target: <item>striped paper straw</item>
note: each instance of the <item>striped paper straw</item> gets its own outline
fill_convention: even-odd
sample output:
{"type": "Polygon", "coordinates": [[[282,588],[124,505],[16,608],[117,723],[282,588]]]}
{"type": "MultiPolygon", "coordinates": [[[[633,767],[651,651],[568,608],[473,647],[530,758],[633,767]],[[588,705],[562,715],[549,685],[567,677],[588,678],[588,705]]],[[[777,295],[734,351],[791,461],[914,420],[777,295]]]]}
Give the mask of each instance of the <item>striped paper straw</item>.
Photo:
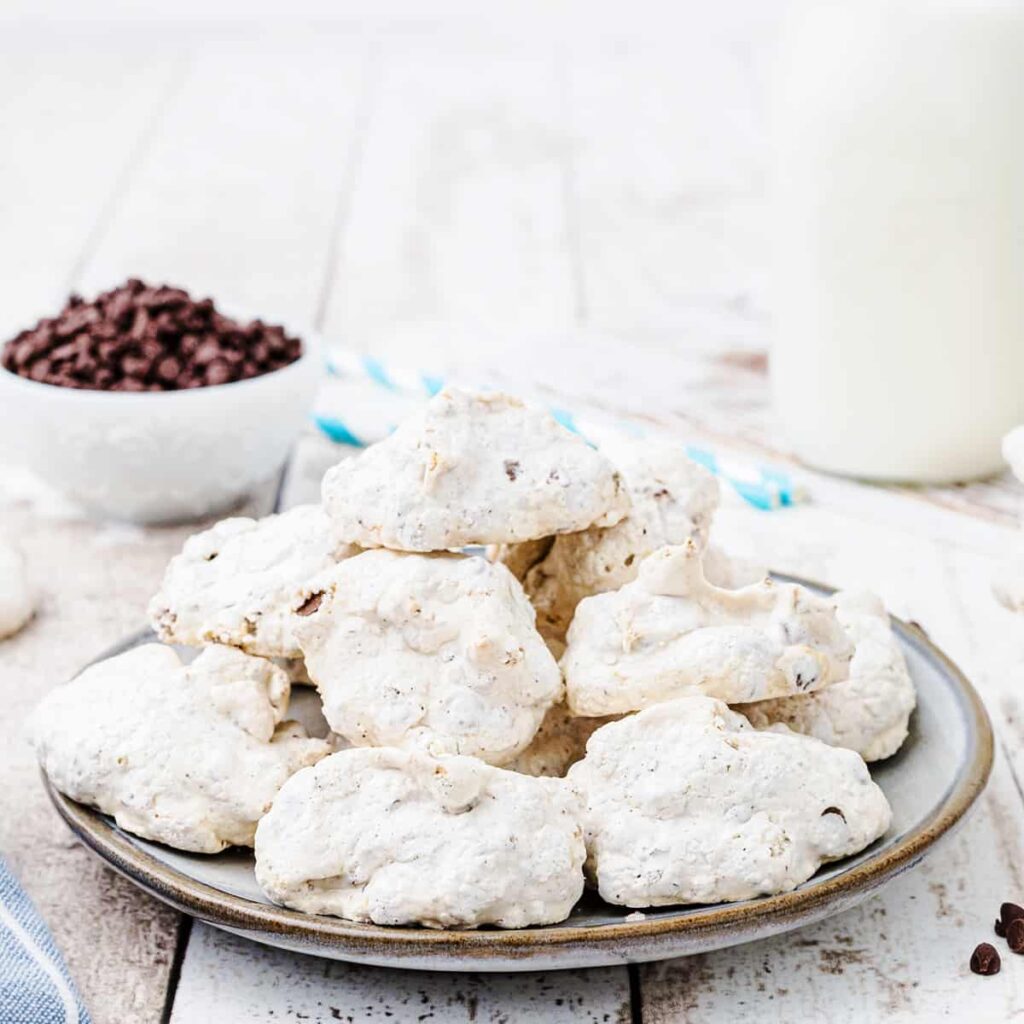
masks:
{"type": "MultiPolygon", "coordinates": [[[[685,445],[686,454],[728,484],[751,506],[767,510],[790,506],[806,498],[804,491],[782,470],[775,466],[750,462],[730,456],[723,457],[711,450],[693,445],[685,445]]],[[[367,382],[394,394],[422,398],[434,397],[447,383],[457,383],[433,374],[396,365],[340,348],[333,348],[327,355],[327,371],[334,378],[367,382]]],[[[548,411],[562,426],[599,448],[601,437],[611,433],[641,438],[649,434],[636,424],[622,421],[598,421],[579,416],[566,408],[549,406],[548,411]]],[[[315,425],[331,440],[351,446],[366,447],[395,428],[391,423],[384,429],[367,429],[344,418],[332,406],[325,411],[320,409],[314,416],[315,425]]]]}

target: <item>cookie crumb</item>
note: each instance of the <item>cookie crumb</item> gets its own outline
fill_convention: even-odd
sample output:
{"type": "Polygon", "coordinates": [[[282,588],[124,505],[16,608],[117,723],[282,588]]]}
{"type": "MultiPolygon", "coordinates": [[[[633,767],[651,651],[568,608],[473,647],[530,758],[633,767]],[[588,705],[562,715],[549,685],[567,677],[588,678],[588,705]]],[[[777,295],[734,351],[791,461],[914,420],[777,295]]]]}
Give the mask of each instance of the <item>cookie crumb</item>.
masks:
{"type": "Polygon", "coordinates": [[[624,918],[625,921],[632,923],[638,922],[646,920],[647,915],[641,911],[633,911],[624,918]]]}

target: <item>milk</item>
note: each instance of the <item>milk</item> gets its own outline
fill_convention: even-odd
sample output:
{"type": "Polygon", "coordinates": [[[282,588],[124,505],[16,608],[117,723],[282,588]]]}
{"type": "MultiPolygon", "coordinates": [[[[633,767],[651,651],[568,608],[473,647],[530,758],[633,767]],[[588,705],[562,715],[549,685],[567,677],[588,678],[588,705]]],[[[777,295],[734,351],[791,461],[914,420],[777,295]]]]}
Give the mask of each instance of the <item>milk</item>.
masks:
{"type": "Polygon", "coordinates": [[[991,474],[1001,468],[1000,437],[1024,418],[1024,10],[1019,3],[852,0],[802,6],[795,11],[783,35],[775,102],[776,283],[777,325],[771,360],[775,403],[796,452],[813,465],[837,472],[878,479],[940,482],[991,474]]]}

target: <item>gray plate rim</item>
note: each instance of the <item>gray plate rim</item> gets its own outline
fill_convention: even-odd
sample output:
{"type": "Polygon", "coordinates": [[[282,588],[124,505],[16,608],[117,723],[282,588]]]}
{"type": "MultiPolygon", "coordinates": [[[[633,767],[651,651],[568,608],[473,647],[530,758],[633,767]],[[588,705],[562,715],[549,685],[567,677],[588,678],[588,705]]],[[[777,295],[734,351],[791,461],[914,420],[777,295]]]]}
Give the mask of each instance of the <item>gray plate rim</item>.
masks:
{"type": "MultiPolygon", "coordinates": [[[[813,878],[793,891],[732,904],[680,908],[679,915],[592,925],[562,924],[511,930],[443,930],[363,924],[256,902],[213,887],[171,867],[138,846],[107,817],[58,793],[43,774],[43,781],[51,801],[72,832],[102,860],[153,896],[181,911],[219,927],[278,945],[342,959],[397,963],[408,957],[436,969],[453,960],[463,969],[488,969],[486,961],[511,962],[587,950],[589,962],[652,958],[651,942],[672,939],[719,945],[788,930],[851,905],[918,863],[928,851],[958,824],[985,788],[992,768],[994,745],[991,723],[979,695],[957,665],[935,645],[920,627],[892,616],[892,623],[901,640],[937,664],[958,700],[967,729],[967,749],[961,768],[932,812],[885,850],[865,856],[848,869],[823,879],[813,878]],[[643,948],[644,956],[629,957],[630,948],[643,948]]],[[[127,638],[101,657],[109,657],[153,637],[146,629],[127,638]]],[[[777,576],[826,594],[834,589],[799,577],[777,576]]]]}

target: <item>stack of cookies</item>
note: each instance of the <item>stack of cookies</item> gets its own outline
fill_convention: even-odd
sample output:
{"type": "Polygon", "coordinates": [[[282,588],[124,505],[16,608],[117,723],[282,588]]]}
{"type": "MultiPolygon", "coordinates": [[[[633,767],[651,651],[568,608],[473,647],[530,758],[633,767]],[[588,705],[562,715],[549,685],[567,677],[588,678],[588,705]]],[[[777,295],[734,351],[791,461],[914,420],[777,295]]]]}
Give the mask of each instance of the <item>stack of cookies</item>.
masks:
{"type": "Polygon", "coordinates": [[[40,761],[58,790],[107,812],[127,831],[186,850],[213,854],[230,845],[254,845],[256,878],[269,899],[303,911],[383,924],[522,927],[565,920],[589,879],[607,902],[632,907],[733,900],[793,889],[826,862],[855,853],[886,832],[892,813],[864,763],[891,755],[905,739],[915,692],[883,608],[871,595],[840,594],[829,600],[728,558],[707,540],[719,493],[715,479],[668,442],[633,442],[599,452],[546,415],[508,396],[447,390],[387,439],[327,471],[320,503],[259,520],[229,519],[191,538],[170,565],[149,613],[161,641],[98,664],[48,697],[35,716],[40,761]],[[315,685],[330,734],[312,738],[286,716],[292,683],[315,685]],[[188,665],[165,643],[203,649],[188,665]]]}

